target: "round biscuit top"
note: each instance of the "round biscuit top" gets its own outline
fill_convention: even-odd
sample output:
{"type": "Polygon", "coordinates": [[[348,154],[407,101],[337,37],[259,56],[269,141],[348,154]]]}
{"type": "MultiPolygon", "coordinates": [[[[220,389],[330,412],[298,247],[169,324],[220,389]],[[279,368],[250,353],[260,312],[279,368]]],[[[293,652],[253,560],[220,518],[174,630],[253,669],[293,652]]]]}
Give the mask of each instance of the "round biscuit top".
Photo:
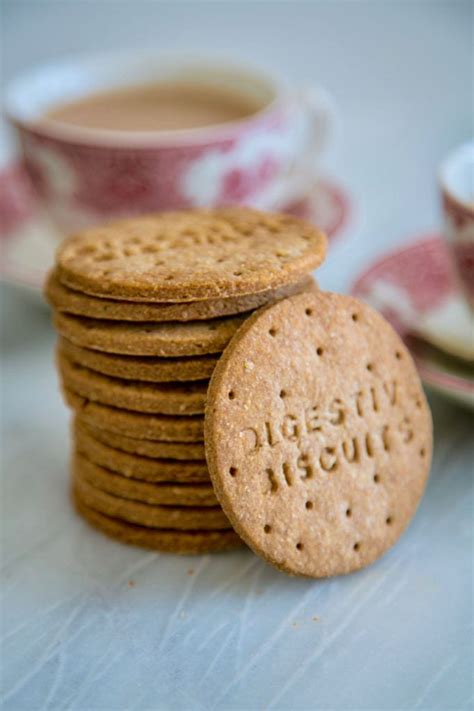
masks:
{"type": "Polygon", "coordinates": [[[350,572],[370,564],[394,544],[413,517],[423,492],[428,475],[432,448],[432,424],[429,410],[412,358],[396,333],[380,314],[352,297],[320,292],[296,295],[255,313],[240,327],[215,368],[208,392],[205,421],[206,458],[218,499],[237,532],[255,552],[280,569],[290,573],[317,578],[350,572]]]}
{"type": "Polygon", "coordinates": [[[58,275],[62,284],[87,294],[134,301],[187,301],[258,293],[291,283],[320,265],[325,256],[326,238],[316,227],[302,220],[286,215],[265,213],[241,207],[164,213],[125,220],[87,230],[66,240],[59,248],[57,254],[58,275]]]}

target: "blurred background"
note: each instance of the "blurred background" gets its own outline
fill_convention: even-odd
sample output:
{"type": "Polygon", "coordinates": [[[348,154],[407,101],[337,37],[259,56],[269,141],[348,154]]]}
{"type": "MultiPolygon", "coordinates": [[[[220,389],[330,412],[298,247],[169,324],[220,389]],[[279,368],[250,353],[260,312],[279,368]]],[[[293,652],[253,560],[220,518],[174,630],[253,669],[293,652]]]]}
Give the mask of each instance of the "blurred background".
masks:
{"type": "MultiPolygon", "coordinates": [[[[472,3],[462,1],[292,2],[153,2],[25,1],[2,2],[2,86],[22,73],[68,57],[112,50],[146,50],[190,56],[215,55],[258,67],[284,79],[294,92],[312,86],[325,91],[333,110],[327,139],[307,187],[311,202],[309,216],[331,235],[330,256],[317,275],[324,288],[345,291],[354,290],[424,341],[418,355],[429,372],[424,381],[463,402],[474,398],[471,369],[463,362],[445,360],[445,356],[473,355],[472,323],[462,296],[451,297],[458,284],[452,270],[444,233],[439,176],[440,165],[447,155],[470,138],[473,120],[472,69],[472,3]],[[396,252],[375,278],[372,269],[380,257],[396,252]],[[424,348],[427,343],[443,349],[442,353],[424,348]],[[443,299],[432,297],[442,289],[443,299]]],[[[0,123],[0,212],[4,237],[1,270],[5,281],[19,288],[6,294],[5,314],[13,329],[22,329],[23,319],[16,317],[21,300],[40,302],[40,286],[51,263],[57,236],[30,206],[31,190],[16,162],[19,142],[5,120],[0,123]]],[[[472,255],[467,269],[472,278],[472,255]]]]}
{"type": "MultiPolygon", "coordinates": [[[[321,615],[338,626],[322,629],[322,638],[283,636],[286,652],[277,659],[290,679],[298,662],[302,673],[274,708],[359,708],[470,708],[473,687],[470,682],[472,551],[472,417],[473,387],[472,362],[460,356],[456,344],[472,350],[473,334],[467,307],[459,294],[431,322],[430,304],[449,281],[449,298],[455,289],[444,248],[438,168],[448,153],[471,138],[473,123],[473,6],[469,0],[216,1],[100,0],[1,0],[1,79],[3,88],[20,73],[66,56],[108,50],[144,48],[167,52],[215,52],[277,72],[293,86],[322,85],[333,101],[337,119],[317,172],[317,180],[332,187],[339,222],[318,279],[323,288],[348,292],[359,279],[358,291],[396,320],[406,316],[418,339],[417,321],[423,321],[424,331],[413,346],[434,412],[436,447],[432,477],[420,513],[400,547],[364,578],[353,577],[309,590],[304,583],[285,582],[263,569],[259,572],[261,588],[278,587],[260,615],[254,615],[258,603],[252,592],[258,583],[245,577],[209,617],[200,581],[180,610],[198,600],[200,618],[219,637],[229,620],[240,640],[242,672],[216,661],[216,679],[197,689],[194,681],[207,670],[183,631],[167,637],[159,680],[144,657],[128,660],[125,640],[114,638],[112,611],[92,650],[87,634],[68,644],[53,675],[51,650],[42,664],[43,634],[62,642],[92,622],[102,629],[106,592],[113,588],[121,611],[133,627],[134,649],[154,654],[148,643],[151,626],[162,619],[174,633],[178,618],[175,604],[181,562],[161,559],[161,573],[148,571],[145,557],[138,564],[129,550],[109,556],[107,544],[80,528],[67,507],[67,415],[60,399],[53,361],[54,337],[47,308],[40,303],[38,285],[27,287],[22,269],[37,264],[40,277],[45,271],[44,256],[34,237],[23,244],[14,223],[23,210],[23,189],[12,188],[11,169],[19,152],[14,134],[4,119],[0,125],[0,207],[4,209],[2,310],[2,461],[4,472],[3,559],[9,576],[3,603],[9,612],[4,634],[20,629],[9,649],[5,708],[79,708],[115,708],[154,708],[157,698],[167,708],[209,708],[222,684],[222,708],[251,708],[256,699],[263,709],[280,677],[265,651],[278,648],[272,631],[293,614],[321,615]],[[142,594],[138,608],[122,597],[121,586],[136,563],[159,596],[142,594]],[[111,668],[104,668],[99,697],[92,664],[113,654],[124,667],[121,684],[111,668]],[[386,264],[375,287],[366,273],[380,257],[420,244],[416,250],[386,264]],[[316,666],[305,662],[330,649],[317,688],[309,695],[316,666]],[[180,703],[170,679],[183,654],[188,666],[180,684],[180,703]],[[86,681],[81,687],[73,673],[78,658],[86,681]],[[247,652],[257,649],[254,668],[245,664],[247,652]],[[36,625],[21,633],[21,622],[31,619],[36,625]],[[249,620],[255,642],[246,647],[249,620]],[[395,272],[398,292],[386,286],[395,272]],[[267,692],[258,682],[269,679],[267,692]],[[75,707],[77,687],[83,694],[75,707]]],[[[232,578],[233,571],[224,561],[214,564],[215,587],[232,578]]],[[[222,655],[231,655],[232,636],[222,655]]]]}
{"type": "Polygon", "coordinates": [[[440,215],[437,170],[446,153],[469,137],[472,127],[472,44],[471,3],[458,0],[443,2],[362,1],[312,2],[149,2],[108,2],[4,0],[2,27],[2,83],[23,71],[65,56],[111,49],[150,47],[159,51],[216,52],[269,68],[298,85],[313,83],[326,87],[338,109],[339,122],[325,158],[324,172],[345,186],[351,196],[353,222],[346,242],[340,241],[326,267],[331,287],[344,288],[367,263],[367,247],[374,256],[397,244],[411,239],[418,232],[440,227],[440,215]]]}

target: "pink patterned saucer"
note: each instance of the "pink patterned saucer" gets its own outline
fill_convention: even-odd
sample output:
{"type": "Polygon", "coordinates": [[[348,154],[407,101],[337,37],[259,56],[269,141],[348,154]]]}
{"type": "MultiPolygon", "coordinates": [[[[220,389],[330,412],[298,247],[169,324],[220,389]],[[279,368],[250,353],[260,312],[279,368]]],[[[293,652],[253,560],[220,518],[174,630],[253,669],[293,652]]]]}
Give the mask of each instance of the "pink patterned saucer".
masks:
{"type": "MultiPolygon", "coordinates": [[[[29,290],[41,297],[41,288],[46,274],[54,260],[54,252],[61,238],[49,221],[40,211],[34,199],[31,187],[20,165],[16,164],[0,174],[0,276],[3,280],[29,290]]],[[[340,186],[325,180],[320,180],[303,199],[293,201],[285,207],[284,211],[313,221],[326,232],[330,239],[341,233],[347,222],[350,211],[350,203],[345,191],[340,186]]]]}
{"type": "Polygon", "coordinates": [[[421,237],[415,242],[384,257],[369,267],[357,280],[352,289],[352,293],[381,311],[401,335],[412,353],[423,381],[427,386],[461,404],[474,408],[474,317],[462,296],[452,269],[448,248],[440,236],[431,234],[421,237]]]}

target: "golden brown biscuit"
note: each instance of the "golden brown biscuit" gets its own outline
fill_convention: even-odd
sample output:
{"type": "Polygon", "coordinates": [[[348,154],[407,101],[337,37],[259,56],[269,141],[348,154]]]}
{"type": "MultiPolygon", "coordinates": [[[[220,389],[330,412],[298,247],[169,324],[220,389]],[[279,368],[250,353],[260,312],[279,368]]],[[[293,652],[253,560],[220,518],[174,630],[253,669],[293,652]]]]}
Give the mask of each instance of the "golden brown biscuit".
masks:
{"type": "Polygon", "coordinates": [[[75,419],[74,427],[75,431],[81,431],[108,446],[122,451],[154,458],[158,458],[182,460],[198,460],[205,461],[205,456],[204,445],[200,442],[171,442],[142,439],[131,437],[101,428],[92,426],[78,414],[75,419]]]}
{"type": "Polygon", "coordinates": [[[200,530],[229,529],[230,525],[220,506],[213,507],[167,506],[147,504],[118,497],[101,490],[91,485],[80,474],[75,473],[73,479],[74,487],[84,504],[103,514],[139,525],[147,527],[191,530],[195,529],[200,530]]]}
{"type": "Polygon", "coordinates": [[[285,297],[310,289],[317,288],[311,276],[305,276],[302,280],[262,292],[238,297],[233,297],[178,303],[140,303],[92,296],[69,288],[61,283],[55,269],[49,273],[45,289],[45,296],[52,307],[59,311],[85,317],[107,320],[154,322],[207,320],[247,312],[285,297]]]}
{"type": "Polygon", "coordinates": [[[185,555],[210,553],[237,548],[243,546],[243,542],[233,530],[196,530],[190,531],[145,527],[117,519],[100,513],[89,507],[82,501],[79,493],[72,491],[73,503],[77,511],[85,520],[99,531],[120,542],[163,552],[185,555]]]}
{"type": "Polygon", "coordinates": [[[165,357],[177,357],[203,355],[221,352],[244,320],[246,316],[239,315],[211,321],[194,321],[185,323],[173,322],[163,323],[102,321],[98,319],[89,319],[58,312],[54,316],[54,326],[60,334],[75,345],[94,350],[123,355],[165,357]]]}
{"type": "Polygon", "coordinates": [[[151,504],[182,506],[207,506],[218,507],[218,503],[211,484],[194,483],[190,484],[152,483],[127,477],[95,464],[82,455],[76,453],[72,462],[72,468],[75,476],[87,482],[97,488],[116,496],[151,504]]]}
{"type": "Polygon", "coordinates": [[[202,442],[204,438],[204,417],[200,415],[192,416],[179,416],[148,414],[141,413],[114,407],[91,401],[86,398],[63,387],[62,391],[66,404],[78,414],[82,420],[94,427],[106,429],[117,434],[141,439],[154,440],[166,442],[202,442]]]}
{"type": "Polygon", "coordinates": [[[64,338],[59,338],[59,352],[78,364],[109,376],[126,379],[154,382],[172,382],[209,379],[220,355],[206,355],[177,358],[164,358],[148,356],[136,356],[112,354],[78,346],[64,338]]]}
{"type": "Polygon", "coordinates": [[[326,237],[311,224],[287,215],[268,214],[240,207],[208,210],[195,210],[146,216],[124,220],[88,230],[63,242],[57,251],[57,265],[60,282],[71,288],[100,297],[151,302],[182,302],[259,293],[293,283],[321,264],[326,252],[326,237]]]}
{"type": "Polygon", "coordinates": [[[63,386],[67,389],[77,393],[88,399],[108,405],[145,413],[156,413],[170,415],[193,415],[203,413],[204,409],[208,381],[192,381],[188,383],[148,383],[137,381],[114,378],[96,372],[71,361],[63,355],[58,354],[57,363],[63,386]]]}
{"type": "Polygon", "coordinates": [[[377,312],[351,297],[322,292],[293,296],[252,315],[240,329],[218,363],[211,380],[205,422],[206,455],[217,497],[237,532],[253,550],[280,569],[299,576],[322,577],[355,571],[373,562],[397,541],[416,511],[427,480],[432,452],[432,427],[429,409],[411,356],[393,329],[377,312]]]}
{"type": "Polygon", "coordinates": [[[209,483],[209,474],[206,461],[161,459],[148,457],[129,453],[118,450],[104,444],[82,430],[78,428],[74,433],[75,446],[78,452],[94,463],[107,468],[114,472],[137,479],[153,482],[190,483],[200,482],[209,483]]]}

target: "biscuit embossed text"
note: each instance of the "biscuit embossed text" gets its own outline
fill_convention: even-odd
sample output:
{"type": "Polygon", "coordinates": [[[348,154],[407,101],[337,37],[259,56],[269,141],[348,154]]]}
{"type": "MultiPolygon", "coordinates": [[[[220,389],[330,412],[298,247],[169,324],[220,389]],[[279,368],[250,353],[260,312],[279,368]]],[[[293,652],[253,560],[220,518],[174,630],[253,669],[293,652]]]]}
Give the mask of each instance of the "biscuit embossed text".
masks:
{"type": "Polygon", "coordinates": [[[323,406],[315,403],[299,411],[292,410],[265,420],[254,426],[241,429],[240,436],[246,455],[259,455],[272,451],[272,466],[265,470],[268,493],[276,493],[281,486],[293,486],[297,480],[308,480],[317,475],[331,475],[343,464],[356,465],[364,458],[373,459],[379,451],[389,452],[393,448],[410,443],[415,437],[410,417],[406,414],[407,408],[401,405],[398,384],[395,379],[385,381],[377,380],[369,387],[357,390],[349,397],[344,400],[338,396],[323,406]],[[281,458],[275,466],[275,456],[281,449],[281,458]],[[349,422],[355,423],[354,432],[350,431],[349,422]],[[374,414],[378,423],[374,425],[374,414]]]}

